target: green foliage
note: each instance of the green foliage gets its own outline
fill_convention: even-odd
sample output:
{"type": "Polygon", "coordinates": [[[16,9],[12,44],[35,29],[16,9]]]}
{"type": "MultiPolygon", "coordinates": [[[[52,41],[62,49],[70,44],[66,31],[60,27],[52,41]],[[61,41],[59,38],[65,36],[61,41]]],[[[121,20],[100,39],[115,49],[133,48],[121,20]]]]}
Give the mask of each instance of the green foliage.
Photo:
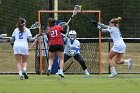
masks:
{"type": "MultiPolygon", "coordinates": [[[[58,0],[59,2],[59,10],[73,10],[73,6],[77,4],[82,5],[83,10],[101,10],[102,16],[102,22],[106,24],[108,24],[108,23],[111,18],[120,16],[122,17],[122,21],[120,25],[120,28],[123,34],[123,37],[139,37],[140,33],[140,25],[139,27],[140,21],[140,12],[139,7],[140,9],[139,3],[140,5],[140,0],[115,0],[117,1],[111,0],[58,0]]],[[[8,33],[8,35],[11,35],[15,27],[15,25],[19,17],[24,17],[27,21],[27,27],[31,27],[29,26],[36,21],[37,21],[37,11],[40,10],[48,10],[48,1],[50,0],[1,0],[0,9],[0,16],[1,14],[0,21],[0,33],[8,33]]],[[[89,32],[83,32],[79,31],[83,29],[77,28],[79,29],[78,31],[79,37],[83,37],[83,33],[84,33],[84,36],[89,37],[95,37],[98,35],[93,36],[91,35],[89,36],[89,32]]],[[[41,20],[46,24],[46,19],[48,18],[45,14],[44,16],[41,20]]],[[[81,20],[81,24],[76,24],[76,26],[81,26],[82,28],[85,24],[82,23],[83,20],[81,20]]],[[[80,16],[82,17],[77,19],[84,19],[84,17],[80,16]]],[[[103,36],[108,36],[107,34],[103,34],[103,36]]],[[[34,30],[33,34],[37,33],[34,30]]],[[[76,27],[72,27],[75,29],[77,29],[76,27]]],[[[85,29],[89,30],[87,27],[85,29]]],[[[89,22],[86,20],[85,20],[85,21],[89,22]]],[[[95,34],[97,34],[96,32],[95,34]]]]}

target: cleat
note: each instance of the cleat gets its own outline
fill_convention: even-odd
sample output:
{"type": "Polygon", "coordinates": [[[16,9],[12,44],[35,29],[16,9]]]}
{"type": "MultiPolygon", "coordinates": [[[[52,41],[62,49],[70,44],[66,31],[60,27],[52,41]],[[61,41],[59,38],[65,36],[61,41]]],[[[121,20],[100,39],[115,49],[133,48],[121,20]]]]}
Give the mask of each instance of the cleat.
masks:
{"type": "Polygon", "coordinates": [[[23,80],[23,76],[20,76],[20,80],[23,80]]]}
{"type": "Polygon", "coordinates": [[[48,77],[51,73],[51,70],[48,70],[47,73],[48,77]]]}
{"type": "Polygon", "coordinates": [[[129,58],[128,61],[129,59],[128,66],[129,71],[132,67],[132,59],[129,58]]]}
{"type": "Polygon", "coordinates": [[[62,77],[60,78],[64,78],[64,74],[59,74],[61,73],[57,74],[62,77]]]}
{"type": "Polygon", "coordinates": [[[110,74],[109,77],[110,78],[111,78],[117,75],[117,72],[114,72],[110,74]]]}
{"type": "Polygon", "coordinates": [[[84,73],[87,77],[88,76],[90,75],[88,71],[87,70],[86,68],[84,71],[84,73]]]}
{"type": "Polygon", "coordinates": [[[64,78],[64,74],[62,70],[59,70],[59,74],[58,75],[62,77],[60,78],[64,78]]]}
{"type": "Polygon", "coordinates": [[[28,79],[29,78],[27,74],[27,73],[24,72],[23,74],[25,79],[28,79]]]}

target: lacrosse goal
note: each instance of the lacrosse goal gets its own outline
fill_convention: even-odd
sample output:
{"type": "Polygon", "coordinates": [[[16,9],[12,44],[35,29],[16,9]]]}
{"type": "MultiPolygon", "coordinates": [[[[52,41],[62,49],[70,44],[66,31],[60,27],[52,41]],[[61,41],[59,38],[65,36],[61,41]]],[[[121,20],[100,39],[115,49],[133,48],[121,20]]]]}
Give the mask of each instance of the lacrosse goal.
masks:
{"type": "MultiPolygon", "coordinates": [[[[74,30],[77,32],[77,37],[80,38],[84,38],[86,39],[80,39],[81,45],[81,54],[83,57],[85,61],[90,73],[100,73],[101,75],[101,67],[102,69],[101,62],[101,32],[97,30],[95,26],[85,17],[83,15],[79,10],[77,14],[77,15],[73,17],[73,18],[69,24],[69,29],[74,30]],[[94,42],[91,38],[98,38],[98,42],[94,42]],[[86,38],[90,38],[88,40],[86,38]]],[[[38,21],[43,27],[47,27],[47,21],[51,14],[58,13],[58,18],[57,22],[67,22],[73,12],[73,10],[61,10],[57,11],[43,10],[39,10],[38,13],[38,21]]],[[[74,62],[76,61],[72,59],[68,60],[70,62],[66,62],[64,68],[65,73],[81,73],[82,70],[78,62],[74,62]]],[[[92,18],[96,19],[97,22],[100,22],[101,18],[101,12],[97,10],[83,10],[84,14],[85,12],[92,20],[92,18]]],[[[38,72],[39,70],[41,75],[42,73],[42,61],[43,61],[41,53],[41,47],[36,49],[40,51],[40,58],[36,58],[36,68],[34,68],[38,70],[38,72]],[[38,65],[40,66],[37,66],[38,65]]],[[[41,28],[39,28],[39,35],[41,32],[41,28]]],[[[37,43],[40,45],[41,45],[41,42],[37,43]]]]}

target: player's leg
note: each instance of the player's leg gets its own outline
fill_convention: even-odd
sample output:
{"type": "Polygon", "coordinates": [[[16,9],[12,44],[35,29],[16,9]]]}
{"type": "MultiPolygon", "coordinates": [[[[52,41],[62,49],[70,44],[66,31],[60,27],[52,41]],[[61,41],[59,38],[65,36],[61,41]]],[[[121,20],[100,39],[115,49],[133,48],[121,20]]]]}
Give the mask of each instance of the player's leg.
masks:
{"type": "Polygon", "coordinates": [[[121,59],[123,55],[122,53],[118,53],[116,54],[115,63],[118,64],[124,64],[123,60],[121,60],[121,59]]]}
{"type": "Polygon", "coordinates": [[[53,61],[55,56],[55,52],[49,52],[49,64],[47,74],[48,75],[52,74],[51,73],[52,65],[53,65],[53,61]]]}
{"type": "Polygon", "coordinates": [[[19,74],[21,81],[23,79],[22,72],[22,61],[21,63],[22,59],[21,61],[21,55],[19,54],[15,54],[15,56],[17,63],[17,69],[19,73],[19,74]]]}
{"type": "MultiPolygon", "coordinates": [[[[68,61],[66,60],[68,60],[72,57],[70,56],[68,56],[68,55],[64,53],[64,63],[68,61]]],[[[58,72],[55,74],[59,74],[60,68],[58,65],[58,72]]]]}
{"type": "Polygon", "coordinates": [[[27,63],[28,55],[22,55],[22,60],[23,72],[24,78],[27,79],[29,78],[27,74],[27,63]]]}
{"type": "Polygon", "coordinates": [[[64,63],[68,61],[66,60],[68,60],[72,57],[66,54],[64,54],[64,63]]]}
{"type": "Polygon", "coordinates": [[[111,50],[108,55],[107,59],[109,66],[110,64],[110,69],[111,73],[109,77],[113,77],[113,76],[117,75],[117,73],[114,66],[113,65],[113,60],[112,62],[113,56],[114,58],[117,54],[117,53],[111,50]]]}
{"type": "Polygon", "coordinates": [[[132,65],[132,59],[128,58],[130,59],[125,60],[121,60],[121,59],[123,55],[123,53],[119,53],[116,55],[115,62],[117,64],[127,64],[128,65],[128,69],[131,69],[132,65]]]}
{"type": "Polygon", "coordinates": [[[85,63],[85,62],[80,54],[76,54],[74,57],[80,64],[83,70],[85,75],[90,75],[87,69],[87,67],[85,63]]]}
{"type": "Polygon", "coordinates": [[[61,77],[64,77],[63,69],[64,63],[64,52],[60,51],[57,51],[57,55],[60,62],[59,65],[60,69],[59,74],[61,77]]]}

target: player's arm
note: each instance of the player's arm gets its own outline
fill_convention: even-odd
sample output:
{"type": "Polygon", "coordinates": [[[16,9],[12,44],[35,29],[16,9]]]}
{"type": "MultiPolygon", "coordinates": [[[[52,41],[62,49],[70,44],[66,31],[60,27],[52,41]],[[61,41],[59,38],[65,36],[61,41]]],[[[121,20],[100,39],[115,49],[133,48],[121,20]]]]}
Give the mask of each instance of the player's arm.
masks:
{"type": "Polygon", "coordinates": [[[65,26],[61,31],[62,34],[66,34],[67,32],[67,27],[65,26]]]}
{"type": "Polygon", "coordinates": [[[15,39],[15,29],[10,39],[10,42],[12,46],[13,47],[15,39]]]}
{"type": "Polygon", "coordinates": [[[105,29],[98,25],[97,29],[98,29],[102,32],[109,32],[108,29],[109,26],[106,28],[105,29]]]}
{"type": "Polygon", "coordinates": [[[10,42],[13,47],[13,45],[15,40],[15,36],[13,36],[10,38],[10,42]]]}
{"type": "Polygon", "coordinates": [[[29,48],[30,51],[33,47],[35,47],[37,40],[36,38],[35,40],[31,45],[29,48]]]}
{"type": "Polygon", "coordinates": [[[76,45],[75,49],[77,53],[80,49],[80,43],[77,39],[77,47],[76,45]]]}
{"type": "Polygon", "coordinates": [[[101,29],[102,32],[109,32],[108,29],[101,29]]]}
{"type": "Polygon", "coordinates": [[[108,27],[109,26],[99,22],[98,25],[99,26],[104,29],[107,29],[108,27]]]}
{"type": "Polygon", "coordinates": [[[80,43],[77,39],[77,42],[75,46],[75,47],[72,48],[72,49],[74,52],[75,55],[80,49],[80,43]]]}
{"type": "Polygon", "coordinates": [[[36,35],[35,37],[29,36],[28,35],[28,39],[27,37],[28,41],[33,41],[39,36],[36,35]]]}

